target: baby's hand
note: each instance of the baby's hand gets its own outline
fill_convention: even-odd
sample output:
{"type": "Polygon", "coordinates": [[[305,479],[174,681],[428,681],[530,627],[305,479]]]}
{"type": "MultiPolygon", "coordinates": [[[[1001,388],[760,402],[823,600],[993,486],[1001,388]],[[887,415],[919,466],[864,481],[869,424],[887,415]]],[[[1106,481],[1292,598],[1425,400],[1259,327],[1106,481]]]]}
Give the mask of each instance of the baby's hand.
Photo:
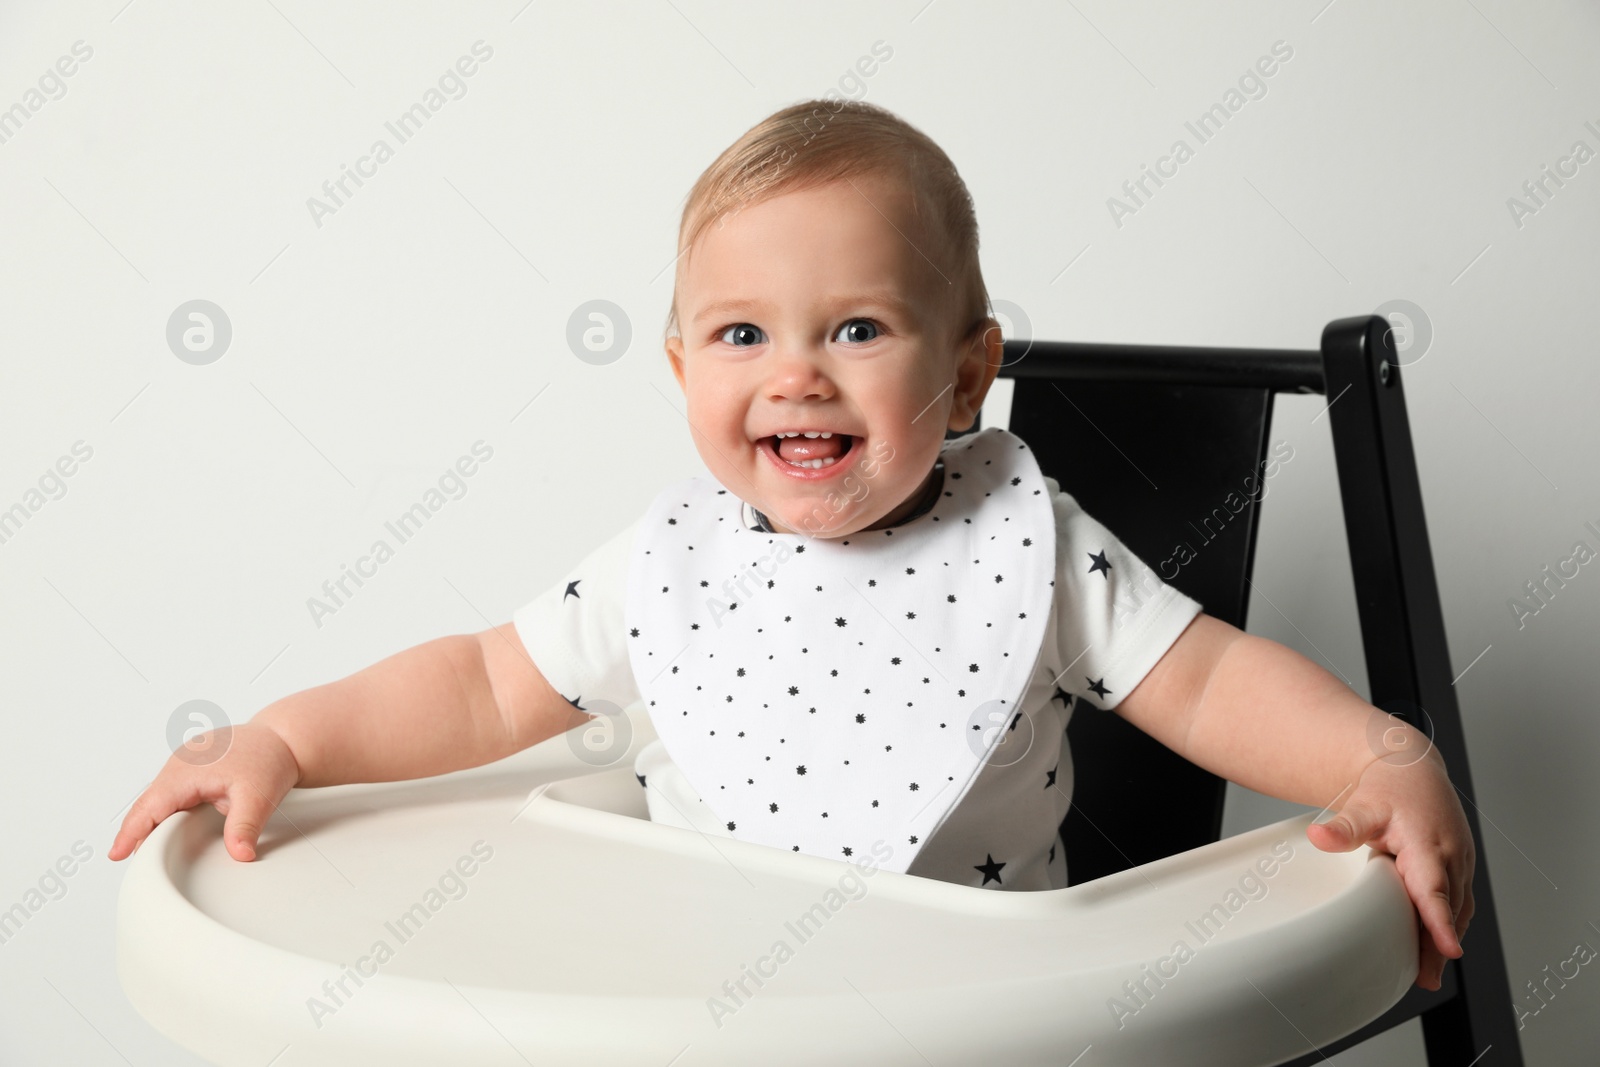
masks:
{"type": "Polygon", "coordinates": [[[222,756],[206,763],[195,755],[196,748],[187,746],[171,756],[157,777],[131,806],[107,854],[114,861],[129,856],[159,823],[172,814],[207,801],[226,817],[223,836],[226,848],[237,861],[254,860],[259,834],[276,806],[301,777],[298,765],[287,743],[268,726],[248,723],[203,734],[196,741],[227,744],[222,756]]]}
{"type": "Polygon", "coordinates": [[[1476,849],[1465,816],[1438,751],[1430,747],[1425,757],[1409,764],[1392,756],[1370,764],[1332,820],[1308,826],[1307,835],[1313,845],[1326,851],[1349,851],[1365,843],[1390,854],[1426,930],[1420,942],[1418,986],[1431,990],[1439,989],[1446,957],[1459,958],[1463,953],[1460,940],[1474,912],[1472,882],[1476,849]]]}

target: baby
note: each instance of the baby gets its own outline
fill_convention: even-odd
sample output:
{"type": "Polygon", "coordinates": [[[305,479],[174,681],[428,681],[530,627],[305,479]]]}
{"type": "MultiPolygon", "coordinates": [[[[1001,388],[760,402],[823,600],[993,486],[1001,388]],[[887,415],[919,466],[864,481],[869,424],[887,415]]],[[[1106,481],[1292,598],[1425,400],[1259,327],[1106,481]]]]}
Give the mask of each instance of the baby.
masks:
{"type": "Polygon", "coordinates": [[[1370,745],[1372,719],[1386,716],[1304,656],[1216,619],[1159,577],[1040,471],[1024,441],[995,427],[967,435],[1002,362],[1001,331],[988,309],[971,198],[950,160],[929,138],[882,108],[844,100],[814,100],[778,111],[743,135],[700,176],[685,205],[666,351],[685,396],[692,438],[711,475],[668,486],[644,514],[499,627],[422,643],[343,679],[277,700],[223,738],[223,756],[202,765],[177,752],[129,811],[108,854],[123,859],[168,815],[208,801],[225,816],[224,845],[238,861],[255,859],[261,829],[290,788],[423,777],[489,763],[638,702],[659,734],[634,765],[654,820],[833,859],[872,854],[884,867],[968,885],[1025,891],[1066,885],[1066,860],[1058,835],[1073,782],[1062,731],[1075,700],[1087,715],[1113,711],[1192,762],[1255,791],[1339,811],[1306,831],[1316,848],[1345,852],[1366,843],[1391,854],[1423,924],[1418,985],[1434,990],[1472,915],[1473,840],[1438,751],[1397,719],[1382,732],[1400,761],[1370,745]]]}

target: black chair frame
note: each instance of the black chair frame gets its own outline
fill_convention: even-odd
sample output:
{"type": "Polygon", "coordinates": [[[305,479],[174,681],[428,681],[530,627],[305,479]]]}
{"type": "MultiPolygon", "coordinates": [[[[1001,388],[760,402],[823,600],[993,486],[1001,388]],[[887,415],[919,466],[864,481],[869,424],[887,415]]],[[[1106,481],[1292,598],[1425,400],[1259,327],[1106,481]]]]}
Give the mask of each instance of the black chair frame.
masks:
{"type": "MultiPolygon", "coordinates": [[[[1412,1018],[1420,1017],[1430,1065],[1465,1067],[1493,1047],[1495,1067],[1519,1067],[1523,1063],[1448,650],[1391,324],[1378,315],[1333,320],[1323,329],[1320,351],[1009,341],[999,376],[1016,380],[1010,426],[1039,456],[1042,469],[1148,563],[1163,556],[1192,478],[1178,474],[1152,494],[1135,474],[1165,461],[1189,472],[1221,463],[1208,455],[1250,456],[1257,474],[1266,466],[1273,398],[1279,391],[1326,395],[1372,703],[1431,734],[1459,791],[1477,849],[1474,913],[1463,959],[1447,962],[1440,991],[1411,990],[1389,1012],[1362,1029],[1292,1061],[1293,1067],[1313,1064],[1412,1018]],[[1095,410],[1118,413],[1123,421],[1092,417],[1095,410]]],[[[1073,808],[1062,828],[1074,884],[1217,840],[1221,833],[1225,782],[1177,756],[1113,714],[1089,715],[1087,704],[1071,717],[1068,736],[1076,760],[1073,808]]],[[[1197,564],[1161,577],[1201,602],[1208,613],[1244,628],[1257,528],[1259,495],[1247,494],[1246,504],[1197,564]]]]}

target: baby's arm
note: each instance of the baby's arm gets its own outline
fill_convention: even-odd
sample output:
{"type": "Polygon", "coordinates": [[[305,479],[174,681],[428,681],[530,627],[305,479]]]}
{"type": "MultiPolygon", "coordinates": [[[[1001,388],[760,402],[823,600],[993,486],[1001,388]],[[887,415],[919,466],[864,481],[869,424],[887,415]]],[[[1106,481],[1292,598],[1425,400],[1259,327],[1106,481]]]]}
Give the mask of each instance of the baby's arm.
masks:
{"type": "Polygon", "coordinates": [[[1418,985],[1437,990],[1446,957],[1462,956],[1461,939],[1473,912],[1471,881],[1476,856],[1470,831],[1441,757],[1426,736],[1361,699],[1339,679],[1293,650],[1201,613],[1132,692],[1114,708],[1117,713],[1194,764],[1248,788],[1294,802],[1338,809],[1338,818],[1307,828],[1312,844],[1327,851],[1348,851],[1366,842],[1395,856],[1396,866],[1430,936],[1422,938],[1418,985]]]}
{"type": "Polygon", "coordinates": [[[175,753],[129,811],[107,855],[114,861],[125,857],[168,815],[208,801],[227,817],[223,837],[230,854],[240,860],[253,860],[261,828],[290,788],[423,777],[489,763],[590,720],[550,686],[526,652],[511,622],[476,634],[442,637],[402,651],[340,680],[299,692],[268,705],[247,723],[231,729],[223,756],[202,765],[175,753]]]}

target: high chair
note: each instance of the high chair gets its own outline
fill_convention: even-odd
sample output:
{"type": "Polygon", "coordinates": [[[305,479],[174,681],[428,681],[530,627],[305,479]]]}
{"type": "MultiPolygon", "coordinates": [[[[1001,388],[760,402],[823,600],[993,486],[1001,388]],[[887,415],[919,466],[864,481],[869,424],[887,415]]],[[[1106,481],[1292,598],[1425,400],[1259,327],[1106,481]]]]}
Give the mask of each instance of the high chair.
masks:
{"type": "Polygon", "coordinates": [[[601,719],[486,767],[419,781],[292,791],[264,831],[257,861],[236,863],[221,846],[221,817],[209,806],[169,817],[129,861],[118,910],[118,971],[130,1001],[159,1031],[213,1063],[243,1067],[351,1064],[860,1064],[1253,1065],[1310,1063],[1420,1014],[1431,1065],[1464,1067],[1493,1045],[1497,1067],[1521,1064],[1392,340],[1386,320],[1372,315],[1329,323],[1319,352],[1008,342],[1002,375],[1017,380],[1009,424],[1066,492],[1209,613],[1243,628],[1258,517],[1253,501],[1234,513],[1222,501],[1267,460],[1272,401],[1278,390],[1327,394],[1373,701],[1432,733],[1462,794],[1479,856],[1466,958],[1448,963],[1439,993],[1414,989],[1419,925],[1390,858],[1365,847],[1324,854],[1304,837],[1311,813],[1219,841],[1225,785],[1111,714],[1082,705],[1067,727],[1077,776],[1071,812],[1063,827],[1071,886],[1041,893],[978,889],[651,822],[632,760],[655,735],[641,705],[602,727],[619,731],[600,765],[583,738],[601,719]],[[1169,579],[1179,541],[1195,550],[1169,579]]]}

